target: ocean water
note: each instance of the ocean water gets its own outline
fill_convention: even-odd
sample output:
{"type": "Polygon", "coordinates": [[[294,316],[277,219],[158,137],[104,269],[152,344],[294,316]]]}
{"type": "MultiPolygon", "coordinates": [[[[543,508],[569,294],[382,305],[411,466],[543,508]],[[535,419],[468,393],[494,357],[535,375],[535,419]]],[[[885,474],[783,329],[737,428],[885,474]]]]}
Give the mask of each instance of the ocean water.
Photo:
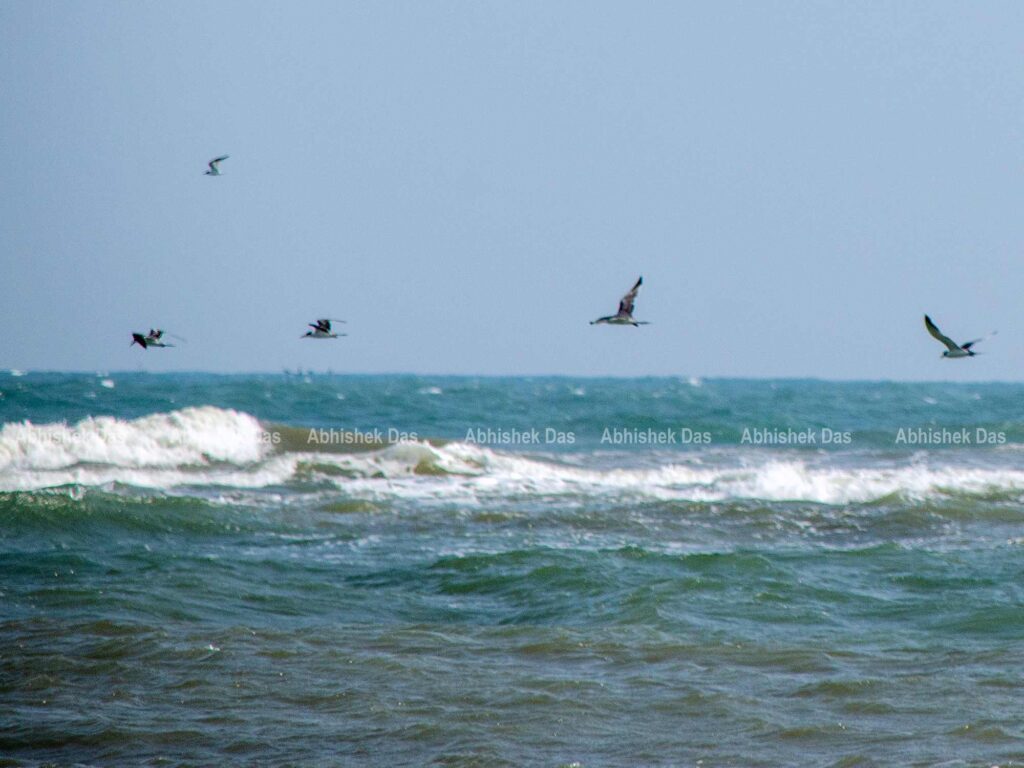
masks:
{"type": "Polygon", "coordinates": [[[854,383],[734,380],[51,374],[0,374],[0,766],[1007,766],[1024,764],[1024,385],[854,383]]]}

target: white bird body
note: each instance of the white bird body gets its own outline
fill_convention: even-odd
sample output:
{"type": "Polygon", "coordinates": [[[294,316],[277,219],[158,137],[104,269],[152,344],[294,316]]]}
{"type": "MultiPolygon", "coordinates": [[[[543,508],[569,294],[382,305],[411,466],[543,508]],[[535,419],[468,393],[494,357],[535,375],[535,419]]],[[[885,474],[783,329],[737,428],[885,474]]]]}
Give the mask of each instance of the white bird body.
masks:
{"type": "Polygon", "coordinates": [[[647,324],[634,320],[629,317],[624,317],[617,315],[613,316],[603,317],[591,322],[591,324],[627,325],[637,326],[641,324],[647,324]]]}

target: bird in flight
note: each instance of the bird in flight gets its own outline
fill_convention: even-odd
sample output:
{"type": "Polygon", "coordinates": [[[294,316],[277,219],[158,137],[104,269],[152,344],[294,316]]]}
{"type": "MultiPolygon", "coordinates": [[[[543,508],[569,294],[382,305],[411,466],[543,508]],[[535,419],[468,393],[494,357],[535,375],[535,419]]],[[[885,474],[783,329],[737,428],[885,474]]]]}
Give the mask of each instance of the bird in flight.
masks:
{"type": "Polygon", "coordinates": [[[632,316],[635,299],[642,284],[642,275],[630,290],[624,295],[619,304],[618,312],[614,315],[598,318],[589,324],[607,324],[640,326],[638,325],[650,324],[646,321],[635,321],[632,316]]]}
{"type": "Polygon", "coordinates": [[[971,348],[976,344],[995,334],[996,330],[987,336],[967,342],[963,344],[958,344],[942,333],[927,314],[924,317],[925,326],[930,335],[946,346],[947,350],[942,353],[942,356],[948,358],[960,358],[974,356],[978,354],[971,348]]]}
{"type": "Polygon", "coordinates": [[[205,175],[218,176],[222,175],[219,164],[230,157],[229,155],[223,155],[208,161],[209,170],[205,171],[205,175]]]}
{"type": "Polygon", "coordinates": [[[150,329],[148,334],[144,335],[140,333],[132,333],[132,341],[130,346],[137,344],[144,349],[151,347],[172,347],[175,345],[164,342],[162,339],[164,331],[160,329],[150,329]]]}
{"type": "MultiPolygon", "coordinates": [[[[339,336],[345,336],[348,334],[337,334],[332,331],[332,319],[319,319],[314,323],[307,324],[314,330],[306,332],[302,338],[314,338],[318,339],[335,338],[339,336]]],[[[333,320],[337,322],[345,323],[345,320],[333,320]]]]}

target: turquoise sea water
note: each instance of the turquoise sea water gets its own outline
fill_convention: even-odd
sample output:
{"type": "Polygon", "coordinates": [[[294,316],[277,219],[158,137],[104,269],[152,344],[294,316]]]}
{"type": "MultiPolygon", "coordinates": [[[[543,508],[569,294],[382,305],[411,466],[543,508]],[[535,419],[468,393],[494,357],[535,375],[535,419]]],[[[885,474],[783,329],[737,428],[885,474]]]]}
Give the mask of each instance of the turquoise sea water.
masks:
{"type": "Polygon", "coordinates": [[[1017,765],[1024,763],[1024,385],[692,380],[0,373],[0,765],[549,766],[1017,765]]]}

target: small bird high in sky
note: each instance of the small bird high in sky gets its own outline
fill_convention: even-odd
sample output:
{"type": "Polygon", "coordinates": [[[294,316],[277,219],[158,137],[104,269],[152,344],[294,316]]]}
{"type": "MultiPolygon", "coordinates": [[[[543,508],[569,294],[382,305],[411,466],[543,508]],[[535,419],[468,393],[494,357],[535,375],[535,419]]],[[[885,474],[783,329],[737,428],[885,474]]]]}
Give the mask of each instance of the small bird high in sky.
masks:
{"type": "Polygon", "coordinates": [[[642,284],[642,275],[630,290],[624,295],[619,304],[618,312],[614,315],[598,318],[589,324],[607,324],[640,326],[638,325],[650,324],[646,321],[637,321],[633,319],[632,315],[635,299],[642,284]]]}
{"type": "Polygon", "coordinates": [[[942,356],[948,358],[959,358],[975,356],[978,354],[972,350],[972,346],[995,334],[996,330],[987,336],[967,342],[961,345],[959,345],[943,334],[926,313],[924,320],[926,328],[931,335],[946,346],[947,350],[942,353],[942,356]]]}
{"type": "Polygon", "coordinates": [[[230,157],[229,155],[223,155],[208,161],[209,170],[205,171],[205,175],[218,176],[222,175],[219,164],[230,157]]]}
{"type": "MultiPolygon", "coordinates": [[[[336,338],[339,336],[345,336],[348,334],[337,334],[332,331],[332,319],[319,319],[314,323],[307,324],[314,330],[306,332],[302,338],[314,338],[319,339],[336,338]]],[[[344,320],[334,320],[334,322],[346,323],[344,320]]]]}

